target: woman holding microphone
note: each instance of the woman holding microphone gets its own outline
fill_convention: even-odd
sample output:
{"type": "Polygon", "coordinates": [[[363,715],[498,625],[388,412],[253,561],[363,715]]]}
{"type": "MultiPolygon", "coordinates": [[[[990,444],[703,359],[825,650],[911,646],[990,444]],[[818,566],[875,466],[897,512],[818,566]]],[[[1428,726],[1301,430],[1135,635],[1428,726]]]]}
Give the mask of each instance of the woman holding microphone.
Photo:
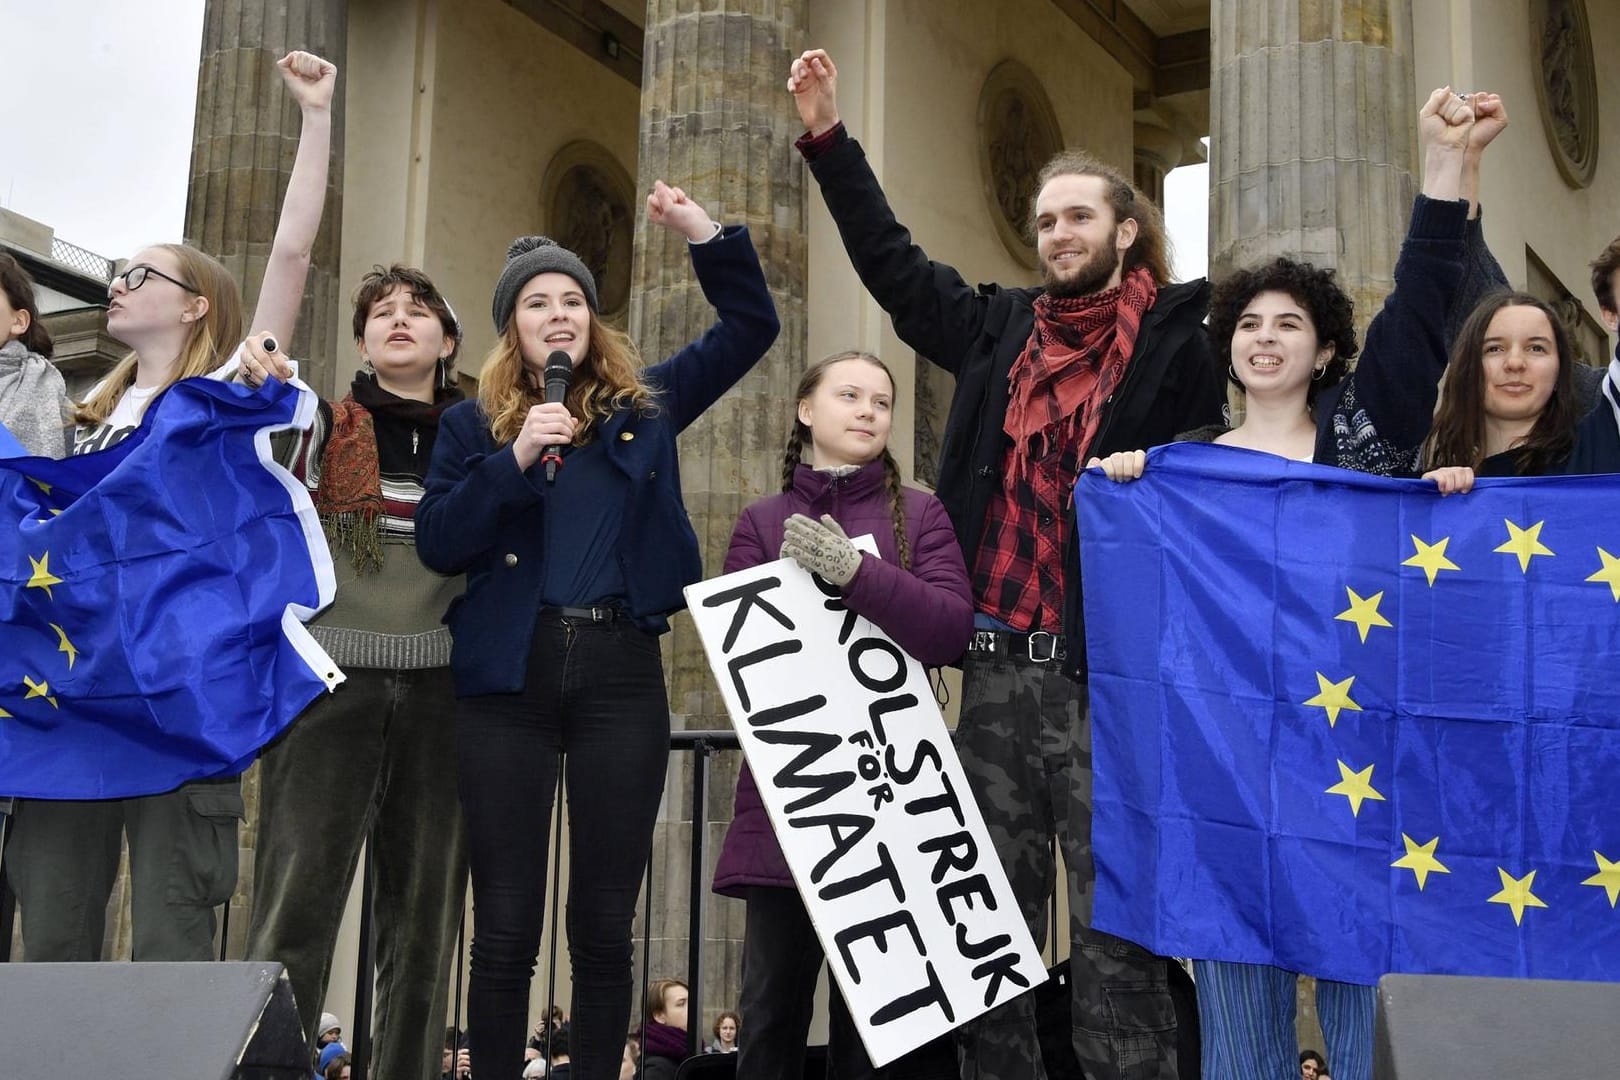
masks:
{"type": "Polygon", "coordinates": [[[632,997],[631,926],[663,786],[668,752],[668,710],[658,638],[684,603],[681,589],[702,575],[698,543],[681,502],[675,437],[765,355],[779,324],[747,230],[720,227],[682,191],[659,182],[647,200],[649,222],[687,236],[695,273],[720,317],[698,340],[643,371],[630,338],[600,322],[595,279],[577,255],[543,237],[521,237],[511,245],[491,306],[499,341],[483,362],[479,398],[446,411],[416,519],[418,553],[439,573],[467,573],[467,592],[448,612],[457,708],[458,776],[467,823],[474,910],[469,1000],[472,1058],[480,1071],[515,1074],[522,1066],[529,992],[545,910],[547,836],[559,762],[565,756],[571,856],[567,925],[574,985],[571,1060],[579,1080],[610,1080],[618,1074],[632,997]],[[563,360],[572,375],[563,401],[546,401],[547,372],[563,360]],[[541,458],[559,452],[562,468],[541,458]]]}

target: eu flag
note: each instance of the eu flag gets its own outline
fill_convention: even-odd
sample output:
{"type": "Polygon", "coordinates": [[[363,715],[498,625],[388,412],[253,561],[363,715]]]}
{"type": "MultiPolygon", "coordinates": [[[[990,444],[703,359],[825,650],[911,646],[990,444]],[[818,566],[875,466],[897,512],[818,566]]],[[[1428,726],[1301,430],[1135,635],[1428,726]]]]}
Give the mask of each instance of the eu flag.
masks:
{"type": "Polygon", "coordinates": [[[1224,447],[1181,444],[1152,451],[1143,480],[1118,485],[1091,471],[1078,484],[1093,729],[1097,927],[1166,954],[1263,964],[1368,985],[1387,971],[1603,980],[1620,979],[1620,583],[1620,479],[1481,480],[1471,494],[1441,499],[1428,482],[1382,479],[1224,447]]]}
{"type": "Polygon", "coordinates": [[[331,558],[305,488],[271,460],[270,433],[309,425],[317,402],[306,386],[273,382],[256,393],[221,382],[195,378],[174,385],[150,408],[140,428],[113,449],[59,461],[29,457],[0,458],[0,796],[74,799],[128,797],[167,791],[190,779],[237,773],[317,695],[343,678],[301,624],[334,597],[331,558]]]}

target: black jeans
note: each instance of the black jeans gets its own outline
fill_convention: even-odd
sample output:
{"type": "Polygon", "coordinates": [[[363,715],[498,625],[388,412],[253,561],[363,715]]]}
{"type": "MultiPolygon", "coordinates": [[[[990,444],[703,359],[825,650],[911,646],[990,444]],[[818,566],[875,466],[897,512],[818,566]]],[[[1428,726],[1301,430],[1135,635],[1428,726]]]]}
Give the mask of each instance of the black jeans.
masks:
{"type": "MultiPolygon", "coordinates": [[[[746,1026],[741,1037],[737,1063],[739,1080],[798,1080],[802,1078],[817,981],[823,965],[824,952],[799,892],[793,888],[756,886],[749,888],[746,899],[746,926],[742,967],[743,982],[739,1007],[746,1026]]],[[[840,991],[829,972],[829,1038],[826,1076],[831,1080],[877,1080],[887,1074],[872,1065],[840,991]]]]}
{"type": "Polygon", "coordinates": [[[458,704],[458,775],[468,832],[474,920],[469,993],[469,1032],[474,1068],[493,1077],[515,1076],[523,1069],[529,992],[542,935],[548,874],[547,853],[559,755],[565,757],[570,859],[566,925],[573,979],[571,1073],[575,1080],[616,1080],[630,1017],[632,993],[632,925],[665,779],[670,729],[658,640],[622,618],[605,624],[542,613],[537,622],[523,692],[463,698],[458,704]]]}

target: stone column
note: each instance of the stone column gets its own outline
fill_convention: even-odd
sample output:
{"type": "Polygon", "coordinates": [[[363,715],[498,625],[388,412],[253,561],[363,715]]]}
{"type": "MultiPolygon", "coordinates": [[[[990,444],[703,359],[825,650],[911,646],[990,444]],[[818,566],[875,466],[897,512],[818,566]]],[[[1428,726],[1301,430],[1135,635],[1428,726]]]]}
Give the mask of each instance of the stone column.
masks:
{"type": "MultiPolygon", "coordinates": [[[[1411,0],[1211,0],[1210,276],[1217,280],[1232,271],[1282,254],[1337,268],[1340,283],[1354,300],[1358,325],[1363,331],[1393,286],[1393,270],[1418,186],[1411,0]]],[[[1311,979],[1301,979],[1297,1027],[1302,1046],[1323,1047],[1311,979]]]]}
{"type": "Polygon", "coordinates": [[[1359,325],[1365,326],[1391,288],[1393,269],[1418,181],[1411,0],[1212,0],[1211,87],[1210,268],[1212,277],[1282,254],[1336,267],[1341,283],[1354,299],[1359,325]]]}
{"type": "Polygon", "coordinates": [[[295,155],[301,122],[299,110],[286,94],[273,63],[288,51],[301,48],[329,59],[340,67],[333,107],[331,156],[326,206],[290,353],[304,361],[303,377],[319,394],[331,393],[334,359],[329,353],[340,303],[339,263],[347,9],[346,0],[283,0],[272,5],[240,0],[208,0],[204,22],[185,233],[187,242],[219,258],[241,283],[249,319],[259,291],[295,155]]]}
{"type": "MultiPolygon", "coordinates": [[[[780,465],[793,391],[805,361],[806,214],[804,168],[792,144],[802,129],[785,86],[789,62],[803,47],[807,0],[649,0],[646,17],[638,180],[643,195],[658,178],[682,187],[720,222],[747,224],[761,257],[782,321],[782,335],[763,362],[683,435],[680,445],[684,500],[703,548],[706,571],[718,572],[737,514],[751,501],[779,489],[780,465]]],[[[684,238],[638,223],[629,329],[650,364],[701,335],[715,316],[693,276],[684,238]]],[[[651,974],[687,976],[691,758],[677,755],[673,762],[654,855],[651,974]]],[[[682,615],[664,644],[674,725],[695,729],[730,726],[690,620],[682,615]]],[[[711,897],[706,914],[701,1010],[690,1022],[705,1033],[718,1011],[735,1006],[740,985],[742,905],[711,897]]],[[[725,753],[711,758],[706,839],[709,874],[731,811],[739,754],[725,753]]]]}

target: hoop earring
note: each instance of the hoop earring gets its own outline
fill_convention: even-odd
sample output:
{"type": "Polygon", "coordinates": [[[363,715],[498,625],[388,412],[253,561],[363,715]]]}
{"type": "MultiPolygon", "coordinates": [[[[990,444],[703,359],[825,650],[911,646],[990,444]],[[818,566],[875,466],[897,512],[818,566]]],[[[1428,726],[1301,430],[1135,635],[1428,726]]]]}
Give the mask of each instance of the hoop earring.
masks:
{"type": "Polygon", "coordinates": [[[1236,374],[1234,364],[1229,363],[1228,367],[1230,380],[1241,383],[1236,374]]]}
{"type": "Polygon", "coordinates": [[[1325,375],[1327,365],[1323,365],[1322,367],[1315,370],[1311,378],[1311,382],[1320,381],[1325,375]]]}

